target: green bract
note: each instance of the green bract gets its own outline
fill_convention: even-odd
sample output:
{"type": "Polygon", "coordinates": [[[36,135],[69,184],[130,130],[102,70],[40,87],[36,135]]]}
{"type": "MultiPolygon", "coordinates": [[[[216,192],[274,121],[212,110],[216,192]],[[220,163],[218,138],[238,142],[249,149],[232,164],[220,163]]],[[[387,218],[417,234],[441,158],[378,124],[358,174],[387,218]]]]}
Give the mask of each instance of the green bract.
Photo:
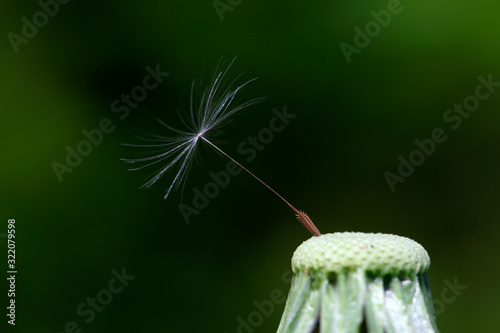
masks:
{"type": "Polygon", "coordinates": [[[348,233],[334,233],[311,238],[298,247],[292,258],[292,267],[294,274],[291,288],[279,328],[277,333],[311,333],[318,324],[321,333],[352,332],[360,332],[362,325],[366,327],[368,332],[388,333],[423,332],[438,332],[435,317],[430,289],[426,273],[430,265],[430,258],[422,246],[409,238],[384,234],[348,233]]]}

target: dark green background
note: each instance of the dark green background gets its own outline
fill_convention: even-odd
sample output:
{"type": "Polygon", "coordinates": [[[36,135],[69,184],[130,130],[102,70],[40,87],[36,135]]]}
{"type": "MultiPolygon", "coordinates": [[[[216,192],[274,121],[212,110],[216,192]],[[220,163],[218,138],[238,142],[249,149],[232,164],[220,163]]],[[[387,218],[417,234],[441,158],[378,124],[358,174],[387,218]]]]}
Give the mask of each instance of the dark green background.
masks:
{"type": "MultiPolygon", "coordinates": [[[[162,197],[172,178],[167,176],[149,191],[136,190],[150,172],[129,172],[119,158],[131,156],[121,143],[134,141],[135,128],[151,132],[159,129],[147,112],[175,124],[178,110],[188,105],[191,79],[209,79],[222,55],[228,59],[238,56],[228,77],[244,73],[242,80],[259,77],[239,94],[239,101],[265,95],[267,100],[235,115],[218,142],[225,151],[238,157],[237,145],[269,124],[273,108],[286,108],[297,117],[247,166],[300,209],[306,210],[323,233],[341,231],[387,232],[409,237],[423,244],[433,260],[429,276],[434,298],[439,300],[448,280],[468,287],[437,316],[442,332],[497,332],[500,290],[498,281],[500,169],[500,88],[454,131],[442,118],[444,111],[474,93],[480,75],[500,81],[498,1],[401,1],[402,10],[348,65],[339,47],[340,42],[353,43],[355,25],[362,28],[373,19],[369,12],[387,8],[387,1],[243,1],[220,20],[211,1],[69,1],[16,55],[7,37],[8,32],[20,33],[23,15],[30,19],[40,8],[35,1],[5,1],[0,4],[1,28],[0,150],[1,154],[0,233],[6,233],[7,218],[17,219],[17,332],[62,332],[67,321],[76,321],[84,332],[236,332],[238,315],[245,318],[256,309],[252,302],[266,300],[275,288],[287,293],[290,286],[282,281],[295,248],[309,236],[282,202],[248,175],[235,176],[227,188],[186,225],[176,206],[192,199],[192,189],[209,182],[208,172],[222,169],[228,161],[206,147],[201,147],[182,196],[178,190],[165,202],[162,197]],[[414,139],[427,139],[434,128],[443,128],[449,138],[392,193],[382,174],[387,170],[396,172],[399,155],[408,156],[415,148],[414,139]],[[73,147],[84,138],[81,131],[96,128],[102,118],[111,118],[116,129],[60,183],[50,165],[54,161],[64,162],[67,144],[73,147]],[[112,270],[123,268],[136,278],[88,325],[75,313],[76,306],[107,286],[112,270]],[[111,102],[142,82],[146,66],[157,66],[171,74],[123,121],[110,108],[111,102]]],[[[255,332],[276,332],[283,308],[281,303],[255,332]]],[[[1,242],[2,274],[5,278],[6,242],[1,242]]],[[[3,309],[1,327],[7,326],[3,309]]]]}

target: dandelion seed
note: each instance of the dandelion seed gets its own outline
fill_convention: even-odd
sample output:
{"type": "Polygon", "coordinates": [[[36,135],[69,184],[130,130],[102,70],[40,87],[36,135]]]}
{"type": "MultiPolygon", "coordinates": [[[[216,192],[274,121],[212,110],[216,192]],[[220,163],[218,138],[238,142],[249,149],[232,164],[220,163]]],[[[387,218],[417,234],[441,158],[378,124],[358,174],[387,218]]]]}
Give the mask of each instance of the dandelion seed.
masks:
{"type": "Polygon", "coordinates": [[[144,158],[121,159],[127,163],[133,164],[137,163],[142,165],[127,170],[138,170],[158,164],[164,163],[141,188],[149,188],[169,171],[176,170],[174,178],[163,198],[167,199],[172,190],[177,190],[186,178],[193,161],[197,147],[200,141],[204,141],[235,163],[264,185],[286,203],[294,212],[298,220],[315,236],[321,235],[319,231],[306,213],[296,209],[273,189],[217,146],[207,138],[211,133],[225,124],[229,117],[236,112],[261,101],[264,98],[255,98],[241,104],[234,106],[233,100],[238,92],[249,83],[257,79],[252,79],[234,88],[233,87],[238,77],[223,89],[223,81],[234,60],[224,69],[221,69],[221,59],[210,84],[204,91],[199,103],[195,106],[194,97],[195,84],[193,80],[190,99],[190,109],[188,121],[182,120],[187,130],[179,130],[168,125],[159,119],[155,119],[159,124],[171,132],[176,133],[176,137],[168,137],[157,135],[152,135],[148,138],[142,137],[140,139],[151,142],[147,144],[124,144],[125,146],[154,149],[155,154],[144,158]]]}

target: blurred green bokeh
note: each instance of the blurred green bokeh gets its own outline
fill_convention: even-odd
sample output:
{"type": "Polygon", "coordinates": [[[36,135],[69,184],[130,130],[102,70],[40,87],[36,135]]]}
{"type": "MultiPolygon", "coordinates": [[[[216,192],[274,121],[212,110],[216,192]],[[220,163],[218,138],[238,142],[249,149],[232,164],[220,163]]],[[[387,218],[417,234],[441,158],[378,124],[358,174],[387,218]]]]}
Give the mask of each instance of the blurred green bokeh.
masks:
{"type": "MultiPolygon", "coordinates": [[[[244,161],[237,146],[269,125],[275,108],[297,115],[247,166],[300,209],[306,210],[323,233],[342,231],[387,232],[409,237],[424,245],[431,257],[430,282],[439,310],[438,323],[442,332],[497,332],[500,292],[497,282],[500,227],[500,89],[491,93],[455,131],[442,117],[447,110],[475,93],[479,75],[500,82],[498,2],[401,1],[399,13],[347,62],[339,46],[342,42],[354,45],[355,30],[374,20],[373,13],[387,8],[390,1],[316,2],[220,1],[232,8],[219,16],[212,1],[174,1],[68,2],[15,52],[8,33],[22,34],[23,17],[30,21],[41,8],[37,2],[3,1],[0,5],[3,40],[0,56],[2,67],[0,130],[1,157],[0,233],[6,233],[9,217],[17,221],[17,332],[61,332],[73,320],[83,332],[134,331],[191,332],[238,332],[239,322],[258,310],[254,301],[268,300],[275,289],[288,294],[290,260],[294,249],[310,236],[281,201],[245,173],[237,176],[187,225],[177,207],[181,203],[192,204],[193,190],[211,181],[209,172],[222,170],[228,161],[206,147],[202,147],[183,191],[174,192],[165,202],[162,198],[172,178],[166,177],[148,191],[136,190],[153,170],[129,173],[119,158],[131,155],[120,143],[135,141],[136,129],[154,133],[158,128],[150,113],[170,123],[178,123],[178,111],[186,112],[192,79],[208,82],[221,56],[229,59],[238,56],[228,75],[232,78],[243,72],[242,81],[259,77],[239,93],[240,102],[263,95],[267,100],[235,115],[218,142],[224,150],[244,161]],[[393,193],[383,176],[386,171],[397,173],[399,154],[406,158],[418,147],[413,141],[428,139],[435,128],[443,128],[448,138],[402,183],[397,183],[393,193]],[[103,118],[109,118],[115,127],[71,173],[65,173],[60,183],[51,165],[55,161],[65,164],[66,146],[74,147],[85,138],[81,131],[96,129],[103,118]],[[112,109],[111,102],[141,83],[149,67],[158,66],[170,75],[122,120],[112,109]],[[123,269],[135,278],[91,319],[76,312],[78,306],[108,287],[113,271],[123,269]],[[448,286],[455,281],[468,287],[453,295],[448,286]]],[[[276,332],[284,304],[276,304],[271,315],[251,327],[252,332],[276,332]]],[[[5,241],[1,241],[2,258],[6,259],[5,241]]],[[[9,302],[2,291],[2,309],[9,302]]]]}

